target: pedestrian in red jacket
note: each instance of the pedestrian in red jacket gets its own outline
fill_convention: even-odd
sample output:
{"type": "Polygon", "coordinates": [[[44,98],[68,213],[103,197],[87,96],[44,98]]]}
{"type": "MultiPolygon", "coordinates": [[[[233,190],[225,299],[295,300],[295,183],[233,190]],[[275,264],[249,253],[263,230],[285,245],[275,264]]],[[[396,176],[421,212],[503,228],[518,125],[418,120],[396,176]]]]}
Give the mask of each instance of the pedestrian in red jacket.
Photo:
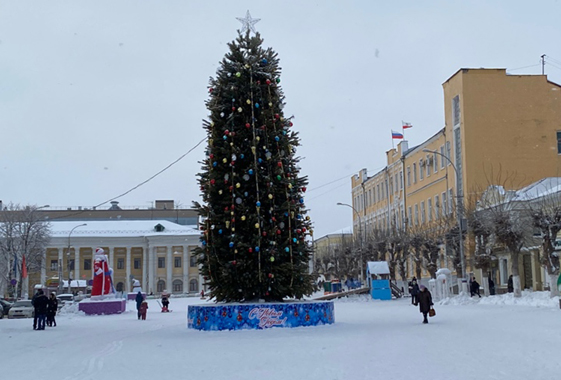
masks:
{"type": "Polygon", "coordinates": [[[148,305],[147,301],[143,301],[140,306],[138,311],[142,320],[146,320],[146,316],[148,307],[148,305]]]}

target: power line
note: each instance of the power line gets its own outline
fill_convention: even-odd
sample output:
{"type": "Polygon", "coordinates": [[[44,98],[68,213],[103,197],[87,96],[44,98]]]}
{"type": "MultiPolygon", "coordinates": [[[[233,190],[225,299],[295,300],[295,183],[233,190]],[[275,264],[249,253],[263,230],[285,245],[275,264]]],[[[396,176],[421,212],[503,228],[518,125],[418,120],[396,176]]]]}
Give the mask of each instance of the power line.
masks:
{"type": "Polygon", "coordinates": [[[99,204],[93,207],[98,207],[121,197],[131,192],[150,181],[159,175],[167,170],[172,166],[181,160],[196,148],[208,138],[205,137],[189,150],[177,159],[155,174],[146,180],[125,192],[117,196],[99,204]]]}
{"type": "Polygon", "coordinates": [[[537,64],[531,65],[517,68],[511,69],[506,70],[508,71],[514,71],[523,69],[537,66],[540,66],[541,63],[539,63],[537,64]]]}

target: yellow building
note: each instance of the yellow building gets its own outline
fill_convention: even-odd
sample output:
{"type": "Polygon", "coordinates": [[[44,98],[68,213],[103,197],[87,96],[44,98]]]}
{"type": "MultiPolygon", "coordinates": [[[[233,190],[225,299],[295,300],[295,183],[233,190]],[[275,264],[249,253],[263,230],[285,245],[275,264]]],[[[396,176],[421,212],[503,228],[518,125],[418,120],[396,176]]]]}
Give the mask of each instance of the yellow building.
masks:
{"type": "MultiPolygon", "coordinates": [[[[365,168],[351,178],[353,206],[361,216],[353,214],[353,221],[356,228],[361,220],[367,235],[375,229],[383,229],[414,227],[425,228],[444,216],[454,216],[457,194],[464,194],[464,204],[478,197],[489,185],[498,184],[510,189],[519,189],[542,178],[559,176],[561,165],[561,86],[548,81],[546,75],[508,75],[505,69],[460,69],[443,84],[444,95],[445,127],[417,146],[409,147],[407,141],[401,141],[396,148],[386,152],[387,166],[369,178],[365,168]]],[[[466,257],[470,257],[470,247],[468,243],[466,257]]]]}
{"type": "Polygon", "coordinates": [[[192,252],[199,244],[200,231],[194,226],[179,225],[165,220],[126,220],[98,221],[89,220],[85,221],[50,221],[51,238],[46,248],[43,265],[40,273],[30,273],[27,286],[40,284],[44,286],[56,288],[60,277],[66,281],[71,278],[73,288],[77,283],[73,280],[80,280],[87,284],[93,277],[94,254],[97,247],[103,248],[109,260],[109,265],[113,270],[113,282],[117,292],[131,292],[133,279],[139,280],[144,291],[157,294],[165,291],[176,294],[199,293],[203,283],[196,260],[192,252]]]}

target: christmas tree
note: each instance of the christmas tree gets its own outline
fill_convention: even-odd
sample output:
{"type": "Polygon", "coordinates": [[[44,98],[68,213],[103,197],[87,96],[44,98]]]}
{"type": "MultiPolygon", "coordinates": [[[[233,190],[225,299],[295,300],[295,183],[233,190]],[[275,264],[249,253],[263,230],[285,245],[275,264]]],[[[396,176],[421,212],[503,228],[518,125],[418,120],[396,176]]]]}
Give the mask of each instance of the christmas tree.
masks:
{"type": "Polygon", "coordinates": [[[280,85],[280,69],[277,54],[271,49],[262,48],[263,41],[257,32],[252,37],[248,31],[238,32],[238,38],[229,44],[229,51],[221,62],[215,78],[210,78],[209,97],[206,104],[211,116],[203,125],[208,135],[208,144],[199,180],[203,203],[194,203],[203,218],[201,245],[197,252],[205,282],[215,300],[228,302],[257,300],[280,301],[287,297],[301,298],[313,292],[314,286],[308,269],[311,249],[306,238],[312,233],[310,220],[305,208],[303,194],[306,190],[307,178],[300,176],[299,159],[295,154],[300,139],[293,128],[292,118],[285,118],[283,113],[284,97],[280,85]]]}

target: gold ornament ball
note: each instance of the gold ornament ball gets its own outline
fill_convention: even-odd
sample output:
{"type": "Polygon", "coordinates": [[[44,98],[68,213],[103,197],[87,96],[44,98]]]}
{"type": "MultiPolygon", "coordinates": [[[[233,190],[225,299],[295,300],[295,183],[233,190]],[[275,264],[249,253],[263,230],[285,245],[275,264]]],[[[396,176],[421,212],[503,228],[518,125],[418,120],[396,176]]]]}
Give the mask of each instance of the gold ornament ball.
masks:
{"type": "Polygon", "coordinates": [[[255,228],[259,228],[259,223],[255,223],[255,228]]]}

